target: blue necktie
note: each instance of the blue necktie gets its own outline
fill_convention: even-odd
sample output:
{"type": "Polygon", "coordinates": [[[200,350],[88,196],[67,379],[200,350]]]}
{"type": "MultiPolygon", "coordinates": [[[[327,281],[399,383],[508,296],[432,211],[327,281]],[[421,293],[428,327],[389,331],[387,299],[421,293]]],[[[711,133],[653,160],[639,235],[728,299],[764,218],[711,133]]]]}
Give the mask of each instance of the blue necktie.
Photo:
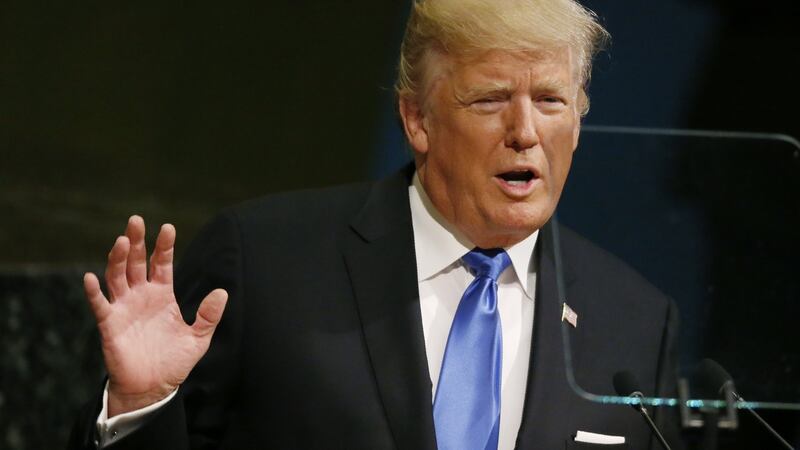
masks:
{"type": "Polygon", "coordinates": [[[496,450],[498,444],[502,366],[502,338],[499,311],[497,307],[497,278],[510,263],[509,255],[502,249],[483,249],[475,248],[461,259],[476,277],[463,294],[456,312],[450,331],[443,360],[433,407],[437,445],[439,450],[496,450]]]}

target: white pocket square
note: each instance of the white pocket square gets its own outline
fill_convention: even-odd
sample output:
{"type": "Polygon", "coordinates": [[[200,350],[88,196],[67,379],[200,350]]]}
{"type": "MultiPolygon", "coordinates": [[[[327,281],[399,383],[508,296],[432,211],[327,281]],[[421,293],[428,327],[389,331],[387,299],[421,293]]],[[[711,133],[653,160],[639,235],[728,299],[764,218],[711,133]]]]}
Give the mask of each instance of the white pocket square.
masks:
{"type": "Polygon", "coordinates": [[[573,441],[577,442],[597,444],[625,444],[625,437],[621,436],[607,435],[582,431],[578,430],[573,441]]]}

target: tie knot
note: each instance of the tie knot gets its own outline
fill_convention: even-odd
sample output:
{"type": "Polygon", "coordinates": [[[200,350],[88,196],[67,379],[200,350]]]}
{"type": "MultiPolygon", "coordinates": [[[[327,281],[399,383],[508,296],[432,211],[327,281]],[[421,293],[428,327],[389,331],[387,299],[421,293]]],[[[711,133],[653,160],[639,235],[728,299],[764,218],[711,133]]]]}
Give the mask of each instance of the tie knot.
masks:
{"type": "Polygon", "coordinates": [[[496,282],[499,276],[511,263],[509,256],[502,248],[482,249],[477,247],[461,258],[464,263],[475,273],[476,277],[487,276],[496,282]]]}

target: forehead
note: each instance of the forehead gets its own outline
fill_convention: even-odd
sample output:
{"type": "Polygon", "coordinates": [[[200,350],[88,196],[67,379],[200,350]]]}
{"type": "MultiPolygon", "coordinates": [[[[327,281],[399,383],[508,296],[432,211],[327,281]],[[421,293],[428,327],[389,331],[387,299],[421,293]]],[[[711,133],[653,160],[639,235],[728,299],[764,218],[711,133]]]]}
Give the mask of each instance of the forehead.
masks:
{"type": "Polygon", "coordinates": [[[428,60],[427,92],[443,81],[455,89],[471,89],[477,87],[512,89],[522,83],[531,87],[547,85],[568,90],[577,87],[578,72],[576,68],[577,64],[572,52],[567,46],[559,49],[544,51],[523,51],[489,50],[474,54],[457,56],[434,51],[428,60]]]}

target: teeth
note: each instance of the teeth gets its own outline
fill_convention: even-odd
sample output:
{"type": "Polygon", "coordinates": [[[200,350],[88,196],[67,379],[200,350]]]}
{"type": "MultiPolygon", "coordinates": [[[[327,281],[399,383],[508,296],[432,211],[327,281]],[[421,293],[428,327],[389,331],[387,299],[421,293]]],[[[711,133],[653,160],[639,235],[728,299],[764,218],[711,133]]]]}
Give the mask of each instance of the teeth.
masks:
{"type": "Polygon", "coordinates": [[[526,184],[527,182],[528,181],[518,180],[510,180],[506,182],[513,186],[522,186],[526,184]]]}

